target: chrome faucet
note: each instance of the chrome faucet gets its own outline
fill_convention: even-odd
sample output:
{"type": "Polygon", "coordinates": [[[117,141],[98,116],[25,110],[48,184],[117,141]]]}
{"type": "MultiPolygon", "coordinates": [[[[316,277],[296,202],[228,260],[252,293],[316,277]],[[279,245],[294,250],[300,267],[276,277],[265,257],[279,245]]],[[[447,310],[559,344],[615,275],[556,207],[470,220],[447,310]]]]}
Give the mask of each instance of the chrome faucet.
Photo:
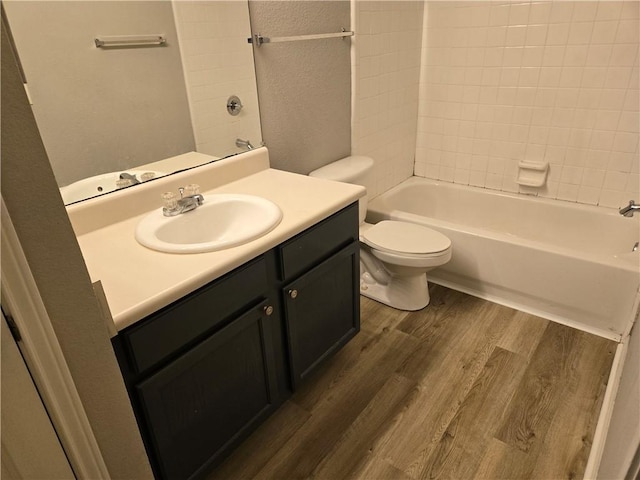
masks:
{"type": "Polygon", "coordinates": [[[640,210],[640,204],[636,204],[634,200],[630,200],[628,205],[619,209],[619,213],[624,216],[627,217],[632,217],[635,212],[635,211],[640,210]]]}
{"type": "Polygon", "coordinates": [[[163,215],[169,217],[178,215],[195,209],[204,203],[204,197],[198,192],[199,188],[196,184],[185,187],[180,187],[178,190],[181,197],[176,200],[174,192],[167,192],[162,196],[166,206],[163,207],[163,215]],[[189,194],[185,195],[186,189],[189,194]]]}
{"type": "Polygon", "coordinates": [[[131,183],[131,185],[139,184],[140,182],[136,177],[135,175],[130,174],[126,172],[123,172],[119,174],[119,179],[124,180],[129,180],[131,183]]]}
{"type": "Polygon", "coordinates": [[[235,142],[236,146],[239,148],[247,148],[247,150],[251,150],[255,148],[250,142],[249,140],[243,140],[239,138],[237,138],[235,142]]]}

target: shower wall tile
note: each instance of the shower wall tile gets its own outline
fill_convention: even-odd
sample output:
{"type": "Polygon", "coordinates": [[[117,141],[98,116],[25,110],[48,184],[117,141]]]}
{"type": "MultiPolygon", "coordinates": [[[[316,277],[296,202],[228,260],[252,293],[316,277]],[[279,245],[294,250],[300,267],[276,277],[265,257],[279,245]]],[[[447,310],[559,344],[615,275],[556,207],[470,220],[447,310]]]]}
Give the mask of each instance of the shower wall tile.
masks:
{"type": "Polygon", "coordinates": [[[618,207],[639,196],[639,65],[638,52],[640,15],[637,1],[498,1],[488,2],[426,2],[420,85],[419,112],[415,159],[415,175],[482,187],[608,207],[618,207]],[[518,162],[523,159],[549,161],[550,169],[546,186],[540,189],[520,188],[516,182],[518,162]]]}
{"type": "Polygon", "coordinates": [[[419,84],[424,5],[422,1],[361,1],[352,2],[355,35],[352,39],[352,155],[368,155],[374,159],[375,164],[368,190],[370,196],[376,196],[411,176],[414,170],[414,160],[417,130],[419,84]]]}
{"type": "Polygon", "coordinates": [[[172,0],[174,15],[180,44],[192,122],[197,151],[215,156],[220,156],[240,151],[235,144],[235,138],[249,139],[255,146],[261,142],[260,121],[252,47],[246,42],[249,23],[249,13],[247,3],[230,0],[172,0]],[[243,104],[242,112],[236,116],[229,115],[226,109],[227,99],[232,95],[238,96],[243,104]],[[226,18],[236,18],[236,23],[225,22],[226,18]]]}

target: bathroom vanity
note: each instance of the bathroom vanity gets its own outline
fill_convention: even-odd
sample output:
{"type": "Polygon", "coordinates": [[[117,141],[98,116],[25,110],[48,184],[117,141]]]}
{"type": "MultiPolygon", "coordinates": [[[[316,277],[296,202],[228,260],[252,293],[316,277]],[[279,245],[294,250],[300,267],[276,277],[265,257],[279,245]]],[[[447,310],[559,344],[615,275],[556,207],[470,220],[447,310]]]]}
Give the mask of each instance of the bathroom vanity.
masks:
{"type": "MultiPolygon", "coordinates": [[[[134,215],[113,224],[87,227],[90,222],[81,218],[86,212],[69,212],[92,278],[103,285],[117,332],[112,342],[151,463],[157,478],[197,478],[222,460],[228,453],[287,399],[327,358],[348,342],[359,331],[359,291],[358,198],[365,192],[360,188],[273,170],[256,156],[253,173],[246,171],[244,163],[236,179],[214,187],[212,191],[246,193],[267,197],[282,208],[282,221],[272,232],[247,244],[217,252],[183,255],[156,252],[136,244],[131,231],[142,215],[134,215]]],[[[226,177],[222,161],[211,178],[226,177]]],[[[235,158],[226,164],[241,163],[242,159],[235,158]]],[[[207,179],[198,179],[208,190],[207,179]]]]}
{"type": "Polygon", "coordinates": [[[354,204],[277,247],[120,332],[113,342],[145,441],[162,478],[188,478],[219,460],[283,402],[297,385],[316,369],[322,361],[349,341],[359,331],[357,204],[354,204]]]}

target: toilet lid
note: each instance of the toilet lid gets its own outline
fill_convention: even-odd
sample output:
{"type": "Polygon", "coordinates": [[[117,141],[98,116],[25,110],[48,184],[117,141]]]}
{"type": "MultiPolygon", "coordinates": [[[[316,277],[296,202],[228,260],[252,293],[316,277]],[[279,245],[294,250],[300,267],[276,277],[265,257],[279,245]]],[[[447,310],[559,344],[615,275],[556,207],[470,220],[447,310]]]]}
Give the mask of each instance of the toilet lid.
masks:
{"type": "Polygon", "coordinates": [[[451,247],[451,242],[449,238],[442,234],[429,228],[416,224],[399,221],[381,221],[365,231],[362,235],[363,242],[376,249],[413,254],[430,254],[444,251],[451,247]]]}

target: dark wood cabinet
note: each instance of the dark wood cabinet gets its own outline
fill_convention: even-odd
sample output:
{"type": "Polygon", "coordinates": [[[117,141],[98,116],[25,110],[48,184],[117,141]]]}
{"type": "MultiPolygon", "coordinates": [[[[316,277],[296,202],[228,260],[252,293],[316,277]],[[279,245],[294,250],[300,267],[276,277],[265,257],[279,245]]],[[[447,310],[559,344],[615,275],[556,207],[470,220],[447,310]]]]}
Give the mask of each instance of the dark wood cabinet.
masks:
{"type": "Polygon", "coordinates": [[[323,361],[353,338],[360,328],[359,304],[359,278],[358,203],[344,209],[281,245],[278,249],[280,260],[280,278],[284,281],[281,291],[285,316],[291,381],[293,390],[312,373],[323,361]]]}
{"type": "Polygon", "coordinates": [[[121,333],[127,351],[133,367],[137,374],[143,373],[193,345],[244,311],[253,303],[257,303],[266,297],[269,285],[268,259],[263,255],[251,261],[226,275],[221,279],[214,281],[189,295],[175,302],[121,333]]]}
{"type": "Polygon", "coordinates": [[[349,341],[359,331],[359,270],[358,207],[356,202],[277,247],[120,332],[112,341],[155,474],[160,479],[200,478],[224,457],[286,399],[323,361],[349,341]]]}
{"type": "Polygon", "coordinates": [[[235,320],[188,352],[136,386],[149,430],[150,439],[155,448],[162,477],[171,479],[188,478],[205,469],[233,445],[233,441],[262,421],[274,409],[275,375],[271,336],[267,313],[268,303],[264,302],[235,320]]]}
{"type": "Polygon", "coordinates": [[[284,287],[283,291],[290,358],[291,377],[294,388],[302,382],[322,361],[340,348],[356,335],[360,328],[358,276],[359,267],[358,244],[352,243],[330,258],[284,287]]]}

